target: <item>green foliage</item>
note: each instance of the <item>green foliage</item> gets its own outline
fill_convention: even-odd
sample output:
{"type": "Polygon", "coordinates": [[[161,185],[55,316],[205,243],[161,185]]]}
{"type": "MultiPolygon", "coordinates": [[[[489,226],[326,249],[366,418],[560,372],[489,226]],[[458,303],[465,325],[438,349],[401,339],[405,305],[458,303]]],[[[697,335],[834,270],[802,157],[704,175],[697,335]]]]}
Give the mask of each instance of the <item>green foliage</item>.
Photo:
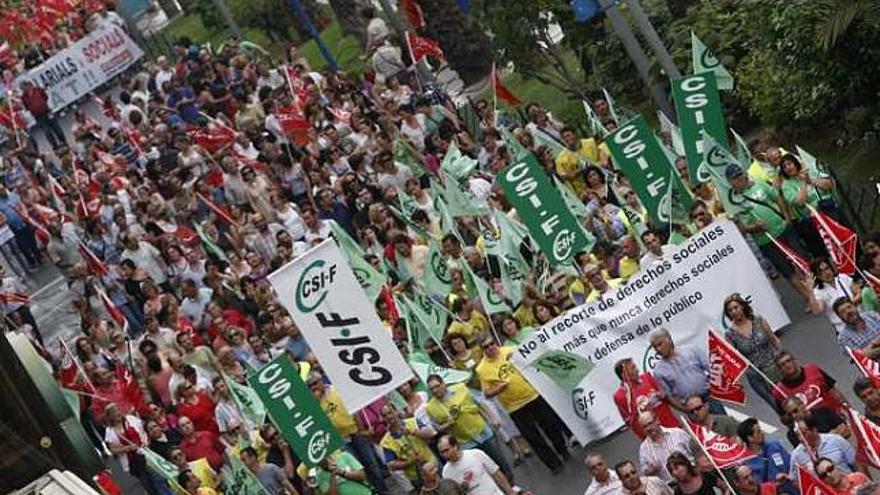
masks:
{"type": "Polygon", "coordinates": [[[455,69],[466,84],[473,84],[480,81],[488,75],[491,69],[491,59],[488,55],[491,49],[490,40],[484,31],[468,17],[464,16],[454,0],[432,0],[419,2],[427,25],[419,32],[423,35],[438,41],[450,65],[455,69]]]}

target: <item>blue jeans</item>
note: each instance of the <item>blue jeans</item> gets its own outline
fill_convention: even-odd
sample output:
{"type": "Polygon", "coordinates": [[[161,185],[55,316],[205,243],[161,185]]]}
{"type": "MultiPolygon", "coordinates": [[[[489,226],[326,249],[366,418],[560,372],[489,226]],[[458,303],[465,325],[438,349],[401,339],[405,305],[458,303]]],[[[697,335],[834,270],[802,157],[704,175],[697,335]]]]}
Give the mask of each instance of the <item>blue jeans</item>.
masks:
{"type": "Polygon", "coordinates": [[[364,468],[369,482],[373,489],[373,493],[384,495],[389,494],[376,453],[369,441],[365,437],[358,435],[353,435],[350,440],[346,442],[345,447],[349,452],[357,458],[364,468]]]}
{"type": "Polygon", "coordinates": [[[483,442],[475,446],[487,455],[498,465],[500,470],[504,473],[510,483],[513,484],[514,477],[512,469],[503,452],[499,443],[497,434],[493,434],[490,438],[483,442]]]}

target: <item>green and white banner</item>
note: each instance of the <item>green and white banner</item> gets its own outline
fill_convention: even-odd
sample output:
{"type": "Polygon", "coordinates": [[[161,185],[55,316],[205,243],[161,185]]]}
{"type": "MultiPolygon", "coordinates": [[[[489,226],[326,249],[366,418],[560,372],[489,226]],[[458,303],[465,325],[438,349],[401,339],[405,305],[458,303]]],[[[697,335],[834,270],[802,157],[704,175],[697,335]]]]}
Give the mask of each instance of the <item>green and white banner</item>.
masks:
{"type": "Polygon", "coordinates": [[[692,199],[669,161],[665,152],[642,116],[639,115],[622,126],[608,137],[607,142],[610,150],[618,166],[629,179],[632,186],[652,220],[655,224],[681,222],[682,211],[685,214],[692,203],[692,199]]]}
{"type": "Polygon", "coordinates": [[[708,171],[702,170],[703,156],[703,132],[708,133],[723,146],[727,148],[727,128],[724,118],[715,75],[712,71],[679,78],[672,81],[676,113],[677,113],[691,182],[697,184],[709,181],[708,171]]]}
{"type": "Polygon", "coordinates": [[[291,315],[341,397],[348,411],[353,413],[393,390],[412,376],[411,371],[392,340],[390,333],[379,320],[372,303],[366,296],[339,249],[332,240],[327,240],[268,276],[279,299],[291,315]]]}
{"type": "Polygon", "coordinates": [[[302,379],[296,366],[287,354],[281,354],[248,378],[249,383],[262,401],[272,422],[292,447],[298,456],[309,466],[315,466],[343,445],[343,441],[322,409],[319,403],[302,379]]]}
{"type": "Polygon", "coordinates": [[[732,90],[734,82],[733,78],[729,72],[714,55],[712,51],[698,38],[694,32],[691,32],[692,50],[692,62],[694,74],[698,74],[711,71],[715,74],[717,81],[718,89],[723,90],[732,90]]]}
{"type": "Polygon", "coordinates": [[[582,227],[566,205],[564,199],[547,176],[533,154],[523,154],[523,158],[518,160],[506,169],[497,178],[504,190],[508,199],[517,210],[532,237],[554,266],[567,265],[576,253],[587,251],[591,249],[595,241],[582,227]]]}

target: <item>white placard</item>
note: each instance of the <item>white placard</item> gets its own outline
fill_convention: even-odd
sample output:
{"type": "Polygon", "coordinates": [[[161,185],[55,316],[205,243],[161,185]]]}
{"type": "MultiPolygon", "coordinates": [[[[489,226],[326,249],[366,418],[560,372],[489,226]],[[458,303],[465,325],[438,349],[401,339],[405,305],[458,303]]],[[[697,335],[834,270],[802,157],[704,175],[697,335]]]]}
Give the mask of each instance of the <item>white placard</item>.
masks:
{"type": "Polygon", "coordinates": [[[410,368],[396,347],[389,332],[379,320],[374,308],[333,240],[328,239],[298,258],[279,269],[268,277],[281,302],[292,316],[324,370],[338,391],[348,411],[353,413],[393,390],[413,376],[410,368]]]}
{"type": "Polygon", "coordinates": [[[649,332],[663,327],[670,332],[677,346],[694,346],[707,349],[708,327],[712,326],[722,331],[727,328],[723,313],[723,299],[735,292],[750,301],[756,313],[764,317],[774,330],[790,323],[789,318],[745,240],[732,222],[722,219],[700,231],[665,256],[663,262],[642,269],[623,286],[596,302],[572,309],[537,330],[533,336],[516,349],[511,358],[565,422],[583,445],[607,436],[624,425],[612,399],[619,383],[613,367],[622,358],[632,358],[642,370],[652,370],[657,358],[648,341],[649,332]],[[574,353],[596,365],[573,391],[567,391],[531,365],[545,352],[554,350],[574,353]]]}

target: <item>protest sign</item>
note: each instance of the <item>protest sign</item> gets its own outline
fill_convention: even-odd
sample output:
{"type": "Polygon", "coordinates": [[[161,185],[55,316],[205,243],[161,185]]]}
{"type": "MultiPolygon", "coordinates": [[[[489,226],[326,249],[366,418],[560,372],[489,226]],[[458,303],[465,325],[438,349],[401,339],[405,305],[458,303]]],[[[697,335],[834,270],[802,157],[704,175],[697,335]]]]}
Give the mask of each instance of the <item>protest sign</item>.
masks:
{"type": "Polygon", "coordinates": [[[55,112],[72,103],[121,73],[143,56],[143,51],[119,26],[105,26],[95,30],[16,79],[16,84],[20,86],[23,81],[31,81],[46,91],[51,111],[55,112]]]}
{"type": "Polygon", "coordinates": [[[302,379],[297,368],[286,354],[281,354],[248,378],[248,382],[258,395],[273,423],[293,448],[297,455],[309,466],[315,466],[329,455],[342,446],[342,440],[318,402],[302,379]]]}
{"type": "Polygon", "coordinates": [[[670,331],[677,346],[694,346],[706,351],[708,327],[727,329],[723,308],[723,299],[735,291],[751,300],[755,313],[763,316],[774,330],[790,322],[788,317],[741,234],[731,221],[719,220],[700,231],[665,256],[662,261],[645,267],[627,283],[594,303],[577,307],[563,314],[537,330],[529,339],[517,347],[512,359],[584,445],[614,432],[624,424],[613,403],[605,398],[611,397],[619,385],[613,366],[622,358],[631,358],[644,370],[651,371],[657,360],[647,338],[652,330],[663,328],[670,331]],[[562,379],[556,374],[545,374],[537,370],[541,358],[551,354],[551,350],[581,356],[582,362],[564,366],[570,372],[562,379]],[[563,385],[580,375],[584,377],[575,385],[563,385]]]}
{"type": "Polygon", "coordinates": [[[508,199],[517,210],[532,237],[554,266],[568,264],[576,253],[590,250],[595,241],[580,225],[574,215],[567,207],[562,197],[532,154],[525,154],[522,158],[506,169],[498,177],[508,199]]]}
{"type": "Polygon", "coordinates": [[[376,399],[394,390],[397,386],[411,378],[412,372],[396,347],[389,332],[383,327],[376,314],[373,305],[368,299],[336,244],[331,240],[327,240],[268,276],[281,302],[291,315],[333,384],[339,392],[348,411],[354,413],[376,399]]]}
{"type": "Polygon", "coordinates": [[[723,114],[715,73],[710,71],[672,80],[674,101],[687,161],[689,175],[693,183],[697,184],[709,181],[711,176],[701,166],[704,158],[703,139],[703,130],[723,146],[727,147],[726,125],[723,114]]]}

